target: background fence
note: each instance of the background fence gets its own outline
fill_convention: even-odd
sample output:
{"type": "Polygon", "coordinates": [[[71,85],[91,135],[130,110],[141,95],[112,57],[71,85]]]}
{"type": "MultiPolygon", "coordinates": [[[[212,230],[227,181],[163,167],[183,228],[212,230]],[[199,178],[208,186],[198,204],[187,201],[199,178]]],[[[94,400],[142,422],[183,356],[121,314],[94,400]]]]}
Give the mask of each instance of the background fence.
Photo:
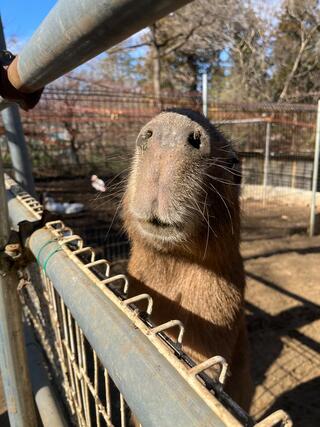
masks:
{"type": "MultiPolygon", "coordinates": [[[[59,220],[48,223],[19,223],[32,215],[39,220],[42,212],[41,204],[11,183],[5,195],[2,172],[0,178],[0,203],[3,220],[1,226],[1,275],[1,367],[8,404],[16,398],[19,405],[8,410],[12,424],[34,426],[36,422],[27,369],[18,369],[26,366],[20,308],[17,299],[16,286],[24,297],[25,316],[35,328],[59,384],[71,417],[79,425],[125,425],[127,418],[123,395],[139,418],[148,426],[193,425],[237,426],[241,423],[250,426],[255,422],[225,394],[222,387],[226,372],[225,362],[218,356],[197,366],[181,349],[183,326],[178,320],[157,326],[151,323],[152,301],[148,294],[127,299],[128,280],[122,275],[110,275],[110,263],[105,260],[96,260],[94,250],[84,247],[83,240],[59,220]],[[38,268],[26,259],[29,269],[17,262],[27,246],[40,267],[42,278],[38,277],[38,268]],[[109,371],[117,387],[117,416],[113,416],[109,371]],[[217,381],[209,378],[203,371],[217,364],[222,368],[217,381]],[[179,327],[178,340],[170,339],[164,331],[173,326],[179,327]],[[147,300],[147,309],[139,310],[135,304],[142,300],[147,300]],[[11,234],[11,226],[17,230],[11,234]]],[[[84,214],[91,216],[92,222],[85,220],[86,228],[94,234],[91,224],[103,223],[99,216],[107,217],[110,232],[118,232],[119,225],[115,218],[118,209],[120,188],[137,131],[143,121],[158,111],[158,103],[146,95],[127,93],[93,93],[48,90],[37,109],[22,118],[37,176],[56,184],[60,178],[59,191],[62,199],[66,197],[65,178],[72,178],[70,193],[87,202],[85,192],[80,192],[80,179],[88,188],[87,175],[93,172],[101,174],[108,169],[110,174],[107,185],[114,203],[109,200],[107,209],[101,208],[103,200],[97,200],[97,209],[91,209],[90,203],[84,203],[84,214]],[[109,218],[109,210],[116,212],[109,218]]],[[[156,6],[144,1],[114,1],[110,8],[101,0],[79,2],[59,1],[18,56],[3,64],[9,68],[1,70],[8,78],[7,87],[25,91],[17,94],[22,106],[34,101],[26,93],[36,91],[95,55],[102,52],[189,1],[159,1],[156,6]],[[70,28],[68,33],[56,29],[70,28]]],[[[18,110],[10,107],[3,115],[11,152],[17,150],[11,161],[19,178],[33,193],[33,178],[30,172],[18,110]]],[[[267,197],[272,121],[268,118],[263,168],[263,206],[267,197]]],[[[163,98],[163,106],[185,106],[199,108],[198,95],[163,98]]],[[[284,411],[278,411],[256,426],[271,426],[281,421],[290,427],[291,423],[284,411]]],[[[71,219],[79,229],[83,224],[84,215],[76,215],[71,219]]],[[[8,166],[8,150],[1,143],[0,169],[3,155],[8,166]]],[[[1,30],[0,45],[5,49],[5,41],[1,30]]],[[[244,170],[254,170],[247,160],[244,170]]],[[[7,100],[0,100],[1,108],[7,107],[7,100]]],[[[49,201],[43,193],[44,206],[49,201]]]]}
{"type": "MultiPolygon", "coordinates": [[[[105,256],[112,259],[126,258],[129,248],[126,237],[121,231],[119,204],[136,137],[141,127],[160,110],[158,103],[151,95],[122,89],[100,89],[95,91],[82,88],[74,89],[48,88],[37,107],[29,113],[22,113],[23,126],[33,165],[39,192],[47,191],[59,201],[78,201],[85,204],[86,213],[66,219],[77,231],[81,232],[87,242],[97,248],[105,256]],[[107,181],[107,192],[102,197],[95,196],[89,182],[90,174],[98,174],[107,181]]],[[[250,229],[252,223],[263,222],[263,229],[269,228],[271,234],[307,232],[311,195],[317,105],[222,103],[209,99],[208,106],[208,116],[231,140],[241,159],[243,172],[242,203],[244,214],[244,227],[250,229]]],[[[162,95],[162,108],[186,107],[201,110],[202,102],[200,93],[162,95]]],[[[10,158],[2,128],[0,133],[2,153],[6,165],[10,167],[10,158]]]]}

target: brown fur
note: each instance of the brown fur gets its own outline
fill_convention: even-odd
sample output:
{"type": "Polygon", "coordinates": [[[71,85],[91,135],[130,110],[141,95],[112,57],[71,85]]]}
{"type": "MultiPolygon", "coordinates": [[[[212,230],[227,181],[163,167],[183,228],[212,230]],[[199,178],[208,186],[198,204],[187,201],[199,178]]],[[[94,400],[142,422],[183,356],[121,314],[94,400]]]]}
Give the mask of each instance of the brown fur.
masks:
{"type": "Polygon", "coordinates": [[[226,391],[245,409],[249,408],[252,392],[248,358],[248,347],[243,309],[245,281],[242,259],[239,250],[240,229],[239,182],[237,170],[232,167],[235,157],[229,142],[201,115],[185,109],[159,114],[143,128],[138,136],[136,152],[124,199],[124,214],[125,226],[132,243],[132,249],[129,265],[132,294],[146,292],[154,297],[155,303],[152,317],[158,325],[172,319],[181,319],[186,329],[182,348],[198,363],[214,355],[223,355],[229,364],[231,374],[227,380],[226,391]]]}

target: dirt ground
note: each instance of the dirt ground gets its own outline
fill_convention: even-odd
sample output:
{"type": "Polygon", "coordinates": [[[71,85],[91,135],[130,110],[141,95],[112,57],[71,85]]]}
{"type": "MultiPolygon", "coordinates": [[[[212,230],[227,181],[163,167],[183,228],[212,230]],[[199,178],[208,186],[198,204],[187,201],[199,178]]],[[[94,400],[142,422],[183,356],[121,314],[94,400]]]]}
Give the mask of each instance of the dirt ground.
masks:
{"type": "MultiPolygon", "coordinates": [[[[280,408],[284,409],[291,415],[295,427],[320,427],[320,290],[319,285],[320,237],[309,238],[306,234],[308,211],[305,207],[292,207],[281,204],[269,204],[265,206],[247,200],[244,204],[243,232],[241,249],[244,258],[247,277],[246,305],[249,334],[251,345],[253,378],[256,387],[252,410],[252,414],[259,419],[280,408]]],[[[90,228],[96,226],[95,220],[101,222],[101,227],[106,227],[110,221],[111,204],[106,200],[96,203],[88,182],[81,180],[77,183],[73,182],[63,186],[56,182],[50,184],[52,194],[56,199],[82,201],[87,205],[87,213],[73,220],[90,228]]],[[[4,410],[0,394],[0,427],[5,426],[2,414],[4,410]]],[[[38,189],[48,188],[49,183],[38,183],[38,189]]]]}
{"type": "Polygon", "coordinates": [[[254,242],[244,242],[242,248],[247,276],[246,306],[248,315],[247,320],[252,351],[252,369],[256,388],[252,410],[252,414],[258,418],[264,416],[277,409],[285,409],[291,416],[296,427],[301,426],[315,427],[320,425],[320,298],[319,281],[320,237],[309,239],[304,236],[294,235],[294,236],[254,242]]]}

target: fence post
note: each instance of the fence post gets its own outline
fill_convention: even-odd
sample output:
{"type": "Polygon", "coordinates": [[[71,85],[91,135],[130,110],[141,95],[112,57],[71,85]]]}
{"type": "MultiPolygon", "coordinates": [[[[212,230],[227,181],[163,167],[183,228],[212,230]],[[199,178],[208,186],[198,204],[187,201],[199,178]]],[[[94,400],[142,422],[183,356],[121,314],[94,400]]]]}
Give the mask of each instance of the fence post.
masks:
{"type": "MultiPolygon", "coordinates": [[[[30,159],[26,144],[20,117],[18,106],[15,104],[11,104],[1,112],[3,122],[7,138],[13,168],[16,181],[22,185],[31,195],[35,196],[35,190],[30,159]]],[[[2,22],[0,17],[0,50],[6,50],[6,45],[2,22]]]]}
{"type": "Polygon", "coordinates": [[[310,222],[309,233],[310,237],[314,236],[315,232],[316,207],[317,203],[317,190],[319,171],[319,166],[320,144],[320,100],[318,100],[317,117],[316,132],[315,145],[314,160],[313,169],[312,192],[310,212],[310,222]]]}
{"type": "Polygon", "coordinates": [[[203,114],[206,118],[208,115],[208,76],[207,72],[204,72],[202,75],[202,96],[203,110],[203,114]]]}
{"type": "Polygon", "coordinates": [[[266,193],[268,182],[269,167],[270,151],[270,146],[271,126],[271,122],[268,121],[266,125],[266,135],[265,144],[264,159],[263,180],[263,204],[265,204],[266,198],[266,193]]]}
{"type": "Polygon", "coordinates": [[[1,245],[0,250],[0,368],[5,395],[8,413],[11,427],[33,427],[37,426],[37,422],[29,377],[24,340],[21,308],[17,290],[18,284],[18,277],[13,254],[9,251],[14,249],[8,245],[10,234],[7,204],[3,173],[2,161],[0,152],[0,241],[1,245]]]}
{"type": "Polygon", "coordinates": [[[30,159],[24,135],[19,112],[17,105],[13,104],[1,112],[6,134],[15,178],[18,183],[28,191],[31,195],[35,196],[35,189],[30,159]]]}

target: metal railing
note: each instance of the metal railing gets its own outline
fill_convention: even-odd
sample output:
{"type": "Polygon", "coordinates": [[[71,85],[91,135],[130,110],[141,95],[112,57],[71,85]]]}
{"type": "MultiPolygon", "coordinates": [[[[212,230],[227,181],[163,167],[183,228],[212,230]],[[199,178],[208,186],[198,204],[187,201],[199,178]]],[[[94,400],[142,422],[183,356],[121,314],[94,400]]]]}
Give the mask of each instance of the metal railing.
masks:
{"type": "MultiPolygon", "coordinates": [[[[85,246],[82,239],[60,221],[51,221],[40,227],[35,221],[39,221],[42,215],[42,207],[37,201],[19,187],[15,181],[6,176],[6,185],[9,202],[9,217],[14,228],[24,219],[35,219],[30,223],[38,225],[26,241],[26,245],[36,259],[40,267],[40,277],[34,264],[22,276],[23,280],[19,287],[25,315],[35,329],[45,351],[54,377],[60,386],[64,402],[75,425],[82,426],[126,426],[130,417],[129,407],[143,426],[253,426],[255,422],[222,390],[227,367],[223,358],[217,356],[197,365],[181,350],[184,329],[180,322],[175,320],[159,326],[152,324],[150,317],[153,301],[146,293],[127,300],[128,280],[123,274],[112,276],[112,267],[107,260],[97,259],[93,250],[85,246]],[[215,365],[220,366],[220,375],[217,381],[209,377],[204,371],[215,365]],[[176,327],[179,331],[176,341],[171,340],[164,332],[171,327],[176,327]],[[146,304],[147,308],[142,310],[140,302],[146,304]]],[[[280,421],[286,426],[292,425],[288,417],[282,410],[257,425],[263,427],[276,425],[280,421]]]]}
{"type": "MultiPolygon", "coordinates": [[[[76,235],[60,221],[44,221],[42,205],[6,176],[6,196],[4,192],[2,169],[0,164],[0,224],[0,305],[1,369],[12,427],[33,427],[37,424],[31,392],[22,333],[21,313],[16,290],[18,289],[26,322],[33,326],[45,352],[52,377],[60,389],[60,396],[72,422],[79,426],[126,426],[132,416],[145,426],[210,426],[221,427],[254,426],[254,421],[222,390],[227,368],[224,358],[216,355],[197,365],[182,349],[184,326],[176,319],[161,325],[154,325],[150,319],[153,301],[149,295],[143,294],[128,299],[127,294],[129,283],[125,275],[112,273],[112,267],[106,259],[96,259],[95,251],[85,246],[81,237],[76,235]],[[221,368],[217,381],[205,372],[214,366],[221,368]],[[165,331],[173,327],[178,329],[177,340],[171,340],[165,331]],[[8,225],[8,216],[11,223],[11,231],[8,225]],[[141,309],[142,302],[147,309],[141,309]]],[[[29,108],[34,105],[41,93],[43,86],[170,12],[187,3],[190,0],[163,0],[156,2],[149,0],[71,0],[62,0],[57,3],[22,51],[5,70],[8,93],[14,94],[8,99],[16,101],[29,108]]],[[[20,131],[16,153],[12,158],[13,168],[22,171],[29,189],[33,190],[31,171],[27,172],[25,144],[20,131]]],[[[38,394],[36,400],[43,425],[52,427],[53,417],[48,409],[48,398],[38,394]]],[[[286,413],[278,411],[257,425],[261,427],[272,426],[280,422],[287,426],[292,424],[286,413]]],[[[59,410],[54,411],[60,425],[65,425],[64,417],[59,418],[59,410]]],[[[7,100],[0,107],[8,106],[7,100]]],[[[54,410],[54,398],[50,408],[54,410]]],[[[17,130],[17,121],[12,126],[17,130]]],[[[5,122],[7,131],[11,130],[5,122]]]]}
{"type": "Polygon", "coordinates": [[[159,19],[191,1],[192,0],[163,0],[155,2],[151,0],[116,0],[112,1],[100,0],[65,0],[59,2],[54,6],[18,56],[14,60],[8,69],[8,80],[14,88],[24,93],[31,93],[41,88],[71,70],[125,39],[159,19]]]}

